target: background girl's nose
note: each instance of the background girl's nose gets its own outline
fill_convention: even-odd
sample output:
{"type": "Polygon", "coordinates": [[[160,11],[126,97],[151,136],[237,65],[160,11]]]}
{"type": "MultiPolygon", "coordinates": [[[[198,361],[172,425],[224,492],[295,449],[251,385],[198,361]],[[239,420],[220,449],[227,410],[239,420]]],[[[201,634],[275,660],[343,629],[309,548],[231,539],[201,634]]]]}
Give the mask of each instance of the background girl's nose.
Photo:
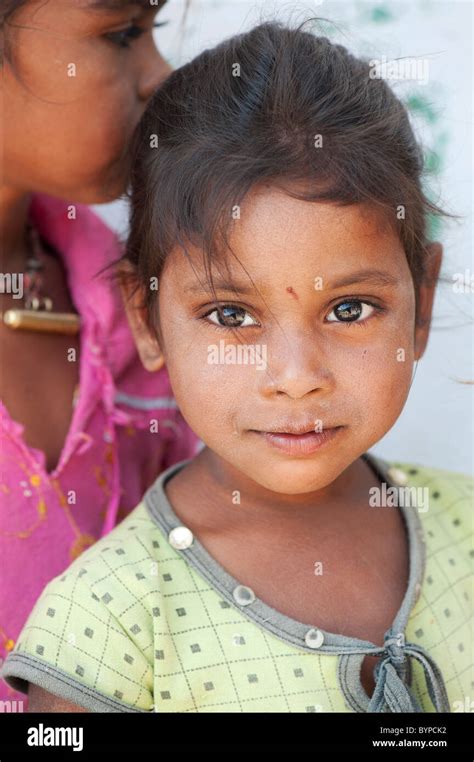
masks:
{"type": "Polygon", "coordinates": [[[139,96],[141,100],[146,101],[151,97],[154,92],[159,86],[171,73],[174,70],[156,50],[156,54],[153,56],[152,61],[148,61],[146,69],[143,73],[140,82],[139,96]]]}

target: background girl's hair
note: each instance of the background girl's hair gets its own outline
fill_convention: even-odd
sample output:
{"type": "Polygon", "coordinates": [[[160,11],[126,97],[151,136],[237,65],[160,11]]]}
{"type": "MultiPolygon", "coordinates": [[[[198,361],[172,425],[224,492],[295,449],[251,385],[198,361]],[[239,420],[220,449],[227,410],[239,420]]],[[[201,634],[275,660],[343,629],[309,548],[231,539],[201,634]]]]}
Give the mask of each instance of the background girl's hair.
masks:
{"type": "Polygon", "coordinates": [[[263,182],[279,187],[294,197],[310,201],[333,201],[343,205],[367,202],[372,209],[379,210],[395,229],[403,245],[417,294],[425,273],[428,214],[450,216],[426,197],[422,188],[423,156],[410,124],[407,111],[383,79],[371,79],[369,62],[351,55],[345,47],[302,29],[307,22],[294,29],[277,22],[264,23],[205,51],[169,76],[152,98],[134,136],[131,159],[131,206],[130,229],[124,255],[119,259],[118,278],[131,277],[136,287],[142,286],[148,326],[160,336],[156,308],[157,291],[148,286],[160,274],[173,247],[193,244],[202,247],[207,283],[215,296],[210,265],[223,261],[233,223],[232,212],[253,187],[263,182]],[[319,135],[323,146],[314,147],[319,135]]]}

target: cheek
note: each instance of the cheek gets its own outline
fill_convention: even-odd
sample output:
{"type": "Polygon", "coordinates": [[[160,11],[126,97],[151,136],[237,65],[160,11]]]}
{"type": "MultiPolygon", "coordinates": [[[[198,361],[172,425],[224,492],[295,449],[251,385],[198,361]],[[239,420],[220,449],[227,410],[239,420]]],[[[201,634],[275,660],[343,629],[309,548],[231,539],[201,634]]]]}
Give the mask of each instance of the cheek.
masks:
{"type": "Polygon", "coordinates": [[[397,329],[384,333],[377,342],[371,340],[335,355],[334,371],[336,375],[338,387],[344,398],[348,399],[354,415],[359,425],[376,426],[376,419],[383,427],[385,423],[392,424],[398,417],[408,397],[411,382],[413,366],[413,347],[408,338],[409,333],[397,329]]]}
{"type": "MultiPolygon", "coordinates": [[[[121,109],[117,103],[108,104],[106,109],[99,109],[97,105],[88,100],[53,110],[49,107],[41,107],[36,101],[27,111],[28,129],[21,129],[17,125],[24,125],[26,117],[24,112],[17,110],[7,119],[4,137],[4,170],[6,178],[13,178],[25,187],[58,195],[70,193],[77,200],[81,200],[80,195],[90,187],[103,186],[112,171],[121,178],[128,169],[126,147],[136,120],[127,117],[126,102],[121,109]],[[50,160],[54,153],[54,162],[50,160]]],[[[90,200],[100,202],[100,198],[90,200]]]]}
{"type": "Polygon", "coordinates": [[[219,343],[219,338],[204,340],[193,334],[193,341],[189,340],[181,334],[179,339],[169,335],[166,339],[173,347],[172,356],[166,358],[166,365],[175,398],[185,419],[194,431],[208,440],[220,432],[232,430],[234,417],[248,396],[248,390],[252,388],[252,380],[255,369],[248,366],[209,362],[208,348],[219,343]]]}
{"type": "Polygon", "coordinates": [[[135,83],[128,67],[112,64],[110,52],[97,51],[98,42],[77,51],[63,47],[52,59],[49,50],[41,52],[18,62],[20,82],[9,71],[5,74],[4,81],[7,124],[11,125],[10,143],[20,144],[22,156],[46,153],[49,161],[52,147],[60,157],[61,164],[69,168],[76,164],[79,171],[87,172],[91,165],[107,164],[123,150],[141,116],[144,108],[137,96],[135,83]],[[24,142],[17,133],[24,127],[24,142]],[[37,61],[47,61],[39,66],[37,61]],[[36,63],[32,69],[33,56],[36,63]]]}
{"type": "Polygon", "coordinates": [[[65,108],[63,126],[56,136],[59,143],[68,147],[70,151],[74,148],[86,165],[105,166],[120,156],[126,149],[141,115],[141,110],[130,85],[123,77],[120,87],[116,82],[109,89],[104,82],[93,80],[76,102],[72,103],[65,108]]]}

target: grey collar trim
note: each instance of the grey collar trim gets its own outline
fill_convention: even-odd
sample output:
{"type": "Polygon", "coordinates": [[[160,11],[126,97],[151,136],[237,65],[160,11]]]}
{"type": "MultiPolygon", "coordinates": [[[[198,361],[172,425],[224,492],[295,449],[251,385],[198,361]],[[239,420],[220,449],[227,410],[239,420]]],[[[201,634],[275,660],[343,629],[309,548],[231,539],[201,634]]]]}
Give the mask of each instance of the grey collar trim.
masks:
{"type": "MultiPolygon", "coordinates": [[[[416,508],[399,500],[399,506],[405,523],[409,547],[409,581],[403,601],[390,629],[386,632],[382,648],[364,640],[328,632],[309,624],[294,619],[274,609],[255,596],[253,592],[228,573],[207,551],[195,536],[190,546],[178,551],[185,554],[188,561],[232,606],[239,605],[240,610],[260,627],[284,641],[305,651],[339,655],[338,678],[346,700],[352,708],[359,712],[421,712],[421,708],[405,683],[410,680],[411,668],[408,656],[418,661],[423,667],[429,695],[437,712],[450,712],[449,702],[441,673],[436,664],[420,645],[405,642],[405,629],[412,609],[420,593],[425,570],[426,554],[421,523],[416,508]],[[360,681],[360,669],[364,655],[381,655],[374,672],[376,683],[373,696],[369,699],[360,681]]],[[[165,493],[164,486],[172,476],[192,461],[188,459],[171,466],[161,474],[144,495],[143,500],[153,521],[160,526],[166,537],[174,528],[182,526],[165,493]]],[[[382,482],[395,489],[399,487],[390,476],[389,464],[384,460],[366,452],[362,456],[382,482]]]]}
{"type": "MultiPolygon", "coordinates": [[[[411,611],[421,587],[425,558],[420,521],[416,510],[412,507],[400,506],[404,517],[408,533],[410,564],[409,582],[404,599],[391,627],[397,634],[404,631],[411,611]]],[[[239,607],[243,613],[255,621],[258,625],[291,644],[313,653],[315,648],[307,645],[305,639],[309,629],[314,629],[315,625],[298,621],[276,610],[256,597],[252,603],[239,607]]],[[[186,557],[189,563],[209,581],[225,599],[235,606],[236,601],[232,592],[242,584],[227,572],[207,551],[195,536],[191,546],[181,551],[186,557]]],[[[188,459],[171,466],[158,477],[145,494],[143,499],[151,517],[162,529],[166,536],[176,527],[183,525],[175,513],[164,490],[164,485],[172,476],[192,461],[188,459]]],[[[329,632],[317,628],[324,638],[323,644],[317,650],[323,653],[342,654],[382,654],[384,649],[368,641],[329,632]]],[[[388,463],[365,452],[363,457],[375,471],[381,480],[386,482],[388,486],[397,487],[388,474],[388,463]]]]}

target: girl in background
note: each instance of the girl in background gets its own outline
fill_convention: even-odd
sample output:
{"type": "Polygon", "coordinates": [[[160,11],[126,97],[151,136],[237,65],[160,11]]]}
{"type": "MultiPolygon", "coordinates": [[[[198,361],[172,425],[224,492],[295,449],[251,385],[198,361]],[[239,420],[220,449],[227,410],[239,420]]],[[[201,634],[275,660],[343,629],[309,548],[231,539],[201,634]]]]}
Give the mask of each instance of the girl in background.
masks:
{"type": "MultiPolygon", "coordinates": [[[[13,648],[21,629],[43,586],[126,515],[161,469],[195,452],[198,440],[183,421],[173,397],[165,368],[151,375],[140,363],[121,304],[119,290],[95,274],[123,252],[117,237],[87,206],[116,200],[127,188],[129,141],[152,93],[171,70],[153,43],[153,27],[159,25],[164,2],[111,2],[107,0],[3,0],[0,6],[3,122],[0,203],[0,269],[4,286],[0,295],[0,399],[0,657],[2,661],[13,648]]],[[[28,702],[1,680],[0,699],[28,702]]]]}

